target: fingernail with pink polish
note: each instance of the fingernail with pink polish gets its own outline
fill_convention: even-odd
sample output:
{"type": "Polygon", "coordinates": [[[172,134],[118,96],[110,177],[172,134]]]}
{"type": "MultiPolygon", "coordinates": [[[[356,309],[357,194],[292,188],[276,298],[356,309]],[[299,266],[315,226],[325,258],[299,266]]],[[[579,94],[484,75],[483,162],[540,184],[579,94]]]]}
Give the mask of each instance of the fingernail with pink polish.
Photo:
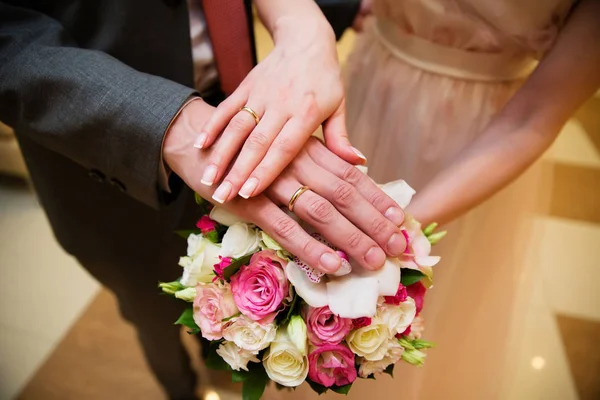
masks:
{"type": "Polygon", "coordinates": [[[250,177],[244,184],[240,190],[238,194],[245,199],[248,199],[253,193],[256,189],[258,185],[258,181],[255,177],[250,177]]]}
{"type": "Polygon", "coordinates": [[[216,178],[217,172],[217,167],[214,165],[209,165],[205,170],[201,179],[201,183],[207,186],[212,186],[216,178]]]}
{"type": "Polygon", "coordinates": [[[202,149],[206,143],[207,135],[207,134],[203,132],[201,133],[200,133],[195,142],[194,145],[195,148],[202,149]]]}
{"type": "Polygon", "coordinates": [[[229,196],[231,192],[232,188],[232,184],[228,181],[224,181],[217,189],[214,193],[212,197],[215,201],[221,204],[225,202],[229,196]]]}
{"type": "Polygon", "coordinates": [[[367,160],[363,153],[359,151],[359,150],[354,147],[351,147],[352,151],[360,158],[364,161],[366,162],[367,160]]]}

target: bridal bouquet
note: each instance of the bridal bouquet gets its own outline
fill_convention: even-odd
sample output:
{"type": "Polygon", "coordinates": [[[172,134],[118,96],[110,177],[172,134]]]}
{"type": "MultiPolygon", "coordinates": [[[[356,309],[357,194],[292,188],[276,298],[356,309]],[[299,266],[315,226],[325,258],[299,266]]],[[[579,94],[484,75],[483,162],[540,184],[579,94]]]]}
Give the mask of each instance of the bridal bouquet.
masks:
{"type": "MultiPolygon", "coordinates": [[[[240,220],[223,209],[211,206],[196,195],[197,204],[204,209],[196,230],[178,232],[188,240],[187,254],[178,261],[183,268],[181,279],[159,285],[163,292],[190,303],[176,323],[186,326],[191,334],[199,334],[210,343],[206,363],[209,368],[230,370],[233,382],[243,382],[243,399],[255,400],[260,398],[268,382],[272,381],[280,388],[294,388],[306,381],[318,394],[331,390],[345,395],[357,378],[373,378],[383,372],[392,375],[395,362],[403,361],[413,365],[422,365],[425,355],[422,350],[432,347],[431,343],[421,339],[424,323],[420,316],[426,291],[432,284],[432,268],[440,258],[430,255],[431,245],[440,240],[446,232],[435,232],[435,223],[423,230],[417,221],[409,217],[401,229],[409,245],[401,257],[388,259],[383,268],[377,271],[366,271],[349,259],[345,253],[338,251],[343,260],[342,267],[335,275],[324,275],[289,253],[259,228],[240,220]]],[[[407,206],[414,192],[404,181],[396,181],[380,187],[403,208],[407,206]]],[[[333,247],[316,231],[312,236],[333,247]]]]}

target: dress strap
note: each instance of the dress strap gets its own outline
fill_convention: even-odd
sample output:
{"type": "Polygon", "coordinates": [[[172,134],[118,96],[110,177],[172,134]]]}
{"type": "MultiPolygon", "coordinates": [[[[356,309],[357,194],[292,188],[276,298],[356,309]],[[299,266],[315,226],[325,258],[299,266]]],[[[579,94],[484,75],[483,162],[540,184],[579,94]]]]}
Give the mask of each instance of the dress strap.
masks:
{"type": "Polygon", "coordinates": [[[417,68],[431,72],[460,79],[493,82],[497,82],[518,80],[526,77],[536,68],[538,61],[529,55],[525,54],[490,53],[468,51],[441,45],[407,33],[398,28],[393,22],[383,19],[376,19],[374,26],[375,32],[381,43],[389,50],[392,55],[417,68]]]}

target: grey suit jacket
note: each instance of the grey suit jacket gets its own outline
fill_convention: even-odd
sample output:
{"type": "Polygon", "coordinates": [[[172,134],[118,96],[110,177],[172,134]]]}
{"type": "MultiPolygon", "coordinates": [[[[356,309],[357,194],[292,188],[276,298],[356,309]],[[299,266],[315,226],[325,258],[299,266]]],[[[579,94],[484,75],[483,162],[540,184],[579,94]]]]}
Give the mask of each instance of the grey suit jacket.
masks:
{"type": "MultiPolygon", "coordinates": [[[[194,91],[187,5],[183,0],[0,0],[0,120],[14,128],[35,187],[59,241],[65,249],[86,263],[100,260],[112,266],[117,259],[148,264],[162,258],[173,265],[184,244],[171,233],[182,224],[189,226],[194,210],[190,190],[184,187],[170,204],[159,189],[158,174],[162,140],[167,127],[179,108],[194,91]]],[[[346,1],[355,12],[357,0],[346,1]]],[[[326,14],[331,1],[323,1],[326,14]]],[[[340,22],[331,21],[339,29],[340,22]]]]}
{"type": "MultiPolygon", "coordinates": [[[[155,262],[163,257],[176,267],[176,255],[184,245],[173,235],[187,206],[192,211],[190,189],[183,188],[176,200],[168,204],[158,187],[158,172],[163,136],[168,125],[179,108],[194,91],[188,16],[185,1],[161,0],[80,0],[32,1],[15,0],[0,2],[0,120],[14,128],[36,190],[59,241],[66,250],[84,262],[100,260],[108,264],[117,259],[140,263],[155,262]]],[[[187,215],[184,222],[189,225],[192,217],[187,215]]]]}

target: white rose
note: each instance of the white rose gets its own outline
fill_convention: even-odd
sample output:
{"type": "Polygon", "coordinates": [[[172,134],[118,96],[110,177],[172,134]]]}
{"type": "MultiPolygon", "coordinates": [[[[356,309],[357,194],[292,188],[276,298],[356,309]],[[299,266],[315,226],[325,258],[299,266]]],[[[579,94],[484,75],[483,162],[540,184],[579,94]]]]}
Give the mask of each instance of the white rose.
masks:
{"type": "Polygon", "coordinates": [[[231,320],[230,324],[223,330],[223,336],[225,339],[234,343],[239,347],[245,350],[256,354],[260,351],[268,347],[275,338],[276,332],[276,326],[273,324],[261,325],[254,321],[242,315],[231,320]]]}
{"type": "Polygon", "coordinates": [[[277,333],[275,340],[265,354],[263,360],[263,364],[266,372],[270,379],[286,387],[294,387],[298,386],[305,381],[308,374],[308,360],[306,355],[303,355],[301,350],[290,339],[285,329],[280,329],[277,333]]]}
{"type": "Polygon", "coordinates": [[[213,220],[223,225],[227,226],[231,226],[237,223],[243,223],[248,222],[234,214],[228,211],[221,207],[216,206],[210,211],[209,217],[213,220]]]}
{"type": "Polygon", "coordinates": [[[244,223],[237,223],[229,227],[223,238],[221,245],[221,250],[220,255],[224,257],[239,258],[248,254],[254,253],[258,249],[260,240],[257,230],[244,223]]]}
{"type": "Polygon", "coordinates": [[[378,361],[383,359],[388,350],[390,338],[391,338],[389,329],[385,322],[377,319],[378,318],[373,318],[371,325],[360,328],[350,332],[346,339],[347,344],[352,351],[359,356],[371,361],[378,361]]]}
{"type": "Polygon", "coordinates": [[[234,370],[238,371],[241,369],[248,371],[248,367],[247,366],[248,362],[261,362],[253,353],[240,348],[234,343],[230,342],[223,342],[216,351],[218,355],[222,357],[225,362],[234,370]]]}
{"type": "Polygon", "coordinates": [[[411,297],[407,297],[406,301],[403,302],[398,305],[383,304],[378,311],[378,318],[386,324],[390,331],[390,336],[394,336],[398,333],[404,332],[412,323],[416,314],[416,306],[415,302],[411,297]]]}
{"type": "Polygon", "coordinates": [[[358,362],[359,366],[359,377],[366,378],[372,374],[377,374],[382,372],[391,365],[394,364],[400,360],[404,351],[403,347],[401,346],[396,338],[389,339],[387,354],[380,360],[374,361],[370,361],[360,357],[358,362]]]}
{"type": "Polygon", "coordinates": [[[214,265],[220,262],[218,257],[220,249],[218,246],[206,239],[202,235],[190,234],[188,238],[188,243],[187,256],[180,258],[179,263],[184,269],[180,282],[185,286],[192,287],[200,282],[205,283],[211,282],[215,276],[214,271],[214,265]]]}
{"type": "Polygon", "coordinates": [[[188,288],[175,292],[175,297],[189,302],[193,302],[196,296],[197,292],[195,287],[188,287],[188,288]]]}

